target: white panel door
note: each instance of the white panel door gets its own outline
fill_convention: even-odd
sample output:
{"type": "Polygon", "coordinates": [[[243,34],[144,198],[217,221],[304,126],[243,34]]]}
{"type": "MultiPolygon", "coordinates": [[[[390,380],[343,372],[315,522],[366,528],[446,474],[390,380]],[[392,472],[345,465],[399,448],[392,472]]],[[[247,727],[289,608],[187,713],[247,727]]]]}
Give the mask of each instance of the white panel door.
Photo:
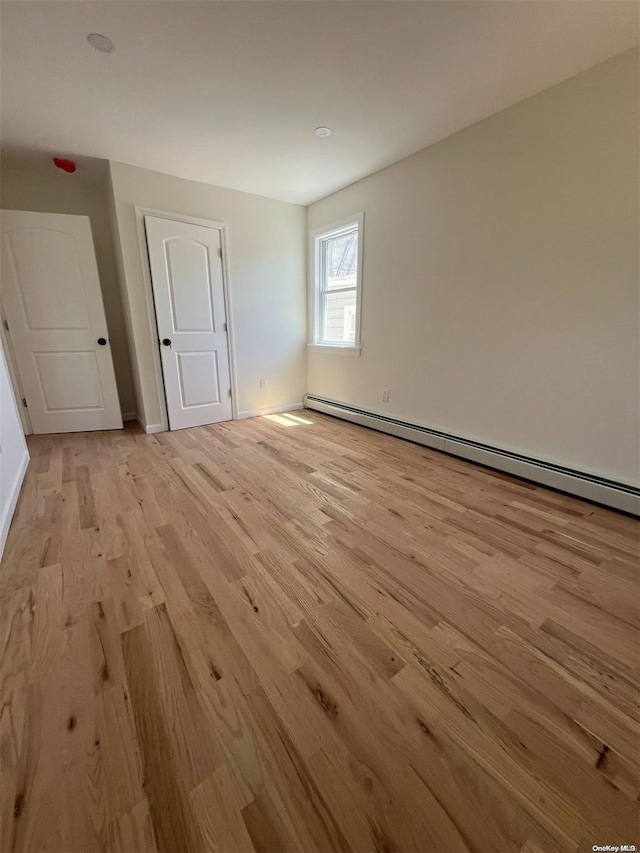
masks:
{"type": "Polygon", "coordinates": [[[221,248],[221,235],[218,229],[145,215],[145,224],[170,429],[180,429],[232,419],[231,392],[221,248]]]}
{"type": "Polygon", "coordinates": [[[115,429],[123,427],[116,385],[89,218],[83,216],[3,210],[0,214],[2,238],[2,289],[0,296],[33,429],[36,434],[115,429]]]}

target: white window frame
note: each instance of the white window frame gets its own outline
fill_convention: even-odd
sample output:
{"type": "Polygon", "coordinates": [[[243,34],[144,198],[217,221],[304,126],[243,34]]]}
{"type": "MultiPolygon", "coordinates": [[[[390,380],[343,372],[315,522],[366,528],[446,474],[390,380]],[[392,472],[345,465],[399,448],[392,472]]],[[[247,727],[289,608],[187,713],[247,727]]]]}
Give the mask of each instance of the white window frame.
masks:
{"type": "MultiPolygon", "coordinates": [[[[364,213],[360,212],[341,220],[311,231],[309,235],[309,311],[308,326],[309,332],[308,347],[310,351],[321,352],[331,354],[359,356],[361,351],[362,279],[364,234],[364,213]],[[356,286],[355,340],[351,342],[334,342],[322,340],[321,280],[322,276],[321,246],[323,240],[341,235],[357,226],[358,238],[356,286]]],[[[339,293],[339,288],[331,291],[339,293]]]]}

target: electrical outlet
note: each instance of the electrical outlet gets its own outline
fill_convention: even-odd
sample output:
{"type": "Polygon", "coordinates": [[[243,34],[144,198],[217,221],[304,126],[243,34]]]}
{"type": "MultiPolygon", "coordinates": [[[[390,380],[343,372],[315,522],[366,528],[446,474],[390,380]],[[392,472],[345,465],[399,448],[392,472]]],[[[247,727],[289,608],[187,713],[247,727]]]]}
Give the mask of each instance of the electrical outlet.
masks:
{"type": "Polygon", "coordinates": [[[382,393],[382,401],[386,403],[387,402],[389,402],[389,391],[388,389],[384,389],[382,393]]]}
{"type": "Polygon", "coordinates": [[[260,390],[263,391],[265,390],[266,386],[266,380],[267,379],[264,378],[260,379],[260,390]]]}

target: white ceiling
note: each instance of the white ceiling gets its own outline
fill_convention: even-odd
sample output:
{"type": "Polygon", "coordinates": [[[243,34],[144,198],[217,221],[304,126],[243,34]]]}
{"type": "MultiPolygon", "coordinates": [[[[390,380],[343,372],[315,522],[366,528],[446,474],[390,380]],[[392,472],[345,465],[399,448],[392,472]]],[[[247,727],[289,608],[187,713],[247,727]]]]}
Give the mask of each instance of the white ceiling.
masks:
{"type": "Polygon", "coordinates": [[[196,180],[306,204],[637,44],[640,6],[635,2],[576,0],[439,0],[435,2],[315,0],[308,2],[161,2],[157,0],[86,0],[82,2],[15,0],[2,3],[1,134],[6,154],[43,160],[54,154],[116,160],[196,180]],[[117,44],[116,54],[97,53],[85,41],[89,32],[105,33],[117,44]],[[318,140],[312,133],[317,125],[332,127],[332,137],[318,140]]]}

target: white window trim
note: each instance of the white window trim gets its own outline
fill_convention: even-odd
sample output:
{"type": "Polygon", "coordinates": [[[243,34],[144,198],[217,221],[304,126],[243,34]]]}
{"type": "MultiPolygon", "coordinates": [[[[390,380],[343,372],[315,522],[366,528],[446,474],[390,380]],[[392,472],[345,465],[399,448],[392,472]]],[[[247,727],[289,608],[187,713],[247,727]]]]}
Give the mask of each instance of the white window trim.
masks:
{"type": "Polygon", "coordinates": [[[361,351],[362,280],[364,235],[364,215],[362,211],[341,220],[313,230],[309,234],[309,278],[308,351],[339,355],[359,356],[361,351]],[[329,237],[336,236],[354,226],[358,228],[358,243],[356,289],[356,308],[355,339],[353,343],[333,343],[321,341],[319,325],[321,317],[320,304],[320,251],[321,241],[329,237]]]}

